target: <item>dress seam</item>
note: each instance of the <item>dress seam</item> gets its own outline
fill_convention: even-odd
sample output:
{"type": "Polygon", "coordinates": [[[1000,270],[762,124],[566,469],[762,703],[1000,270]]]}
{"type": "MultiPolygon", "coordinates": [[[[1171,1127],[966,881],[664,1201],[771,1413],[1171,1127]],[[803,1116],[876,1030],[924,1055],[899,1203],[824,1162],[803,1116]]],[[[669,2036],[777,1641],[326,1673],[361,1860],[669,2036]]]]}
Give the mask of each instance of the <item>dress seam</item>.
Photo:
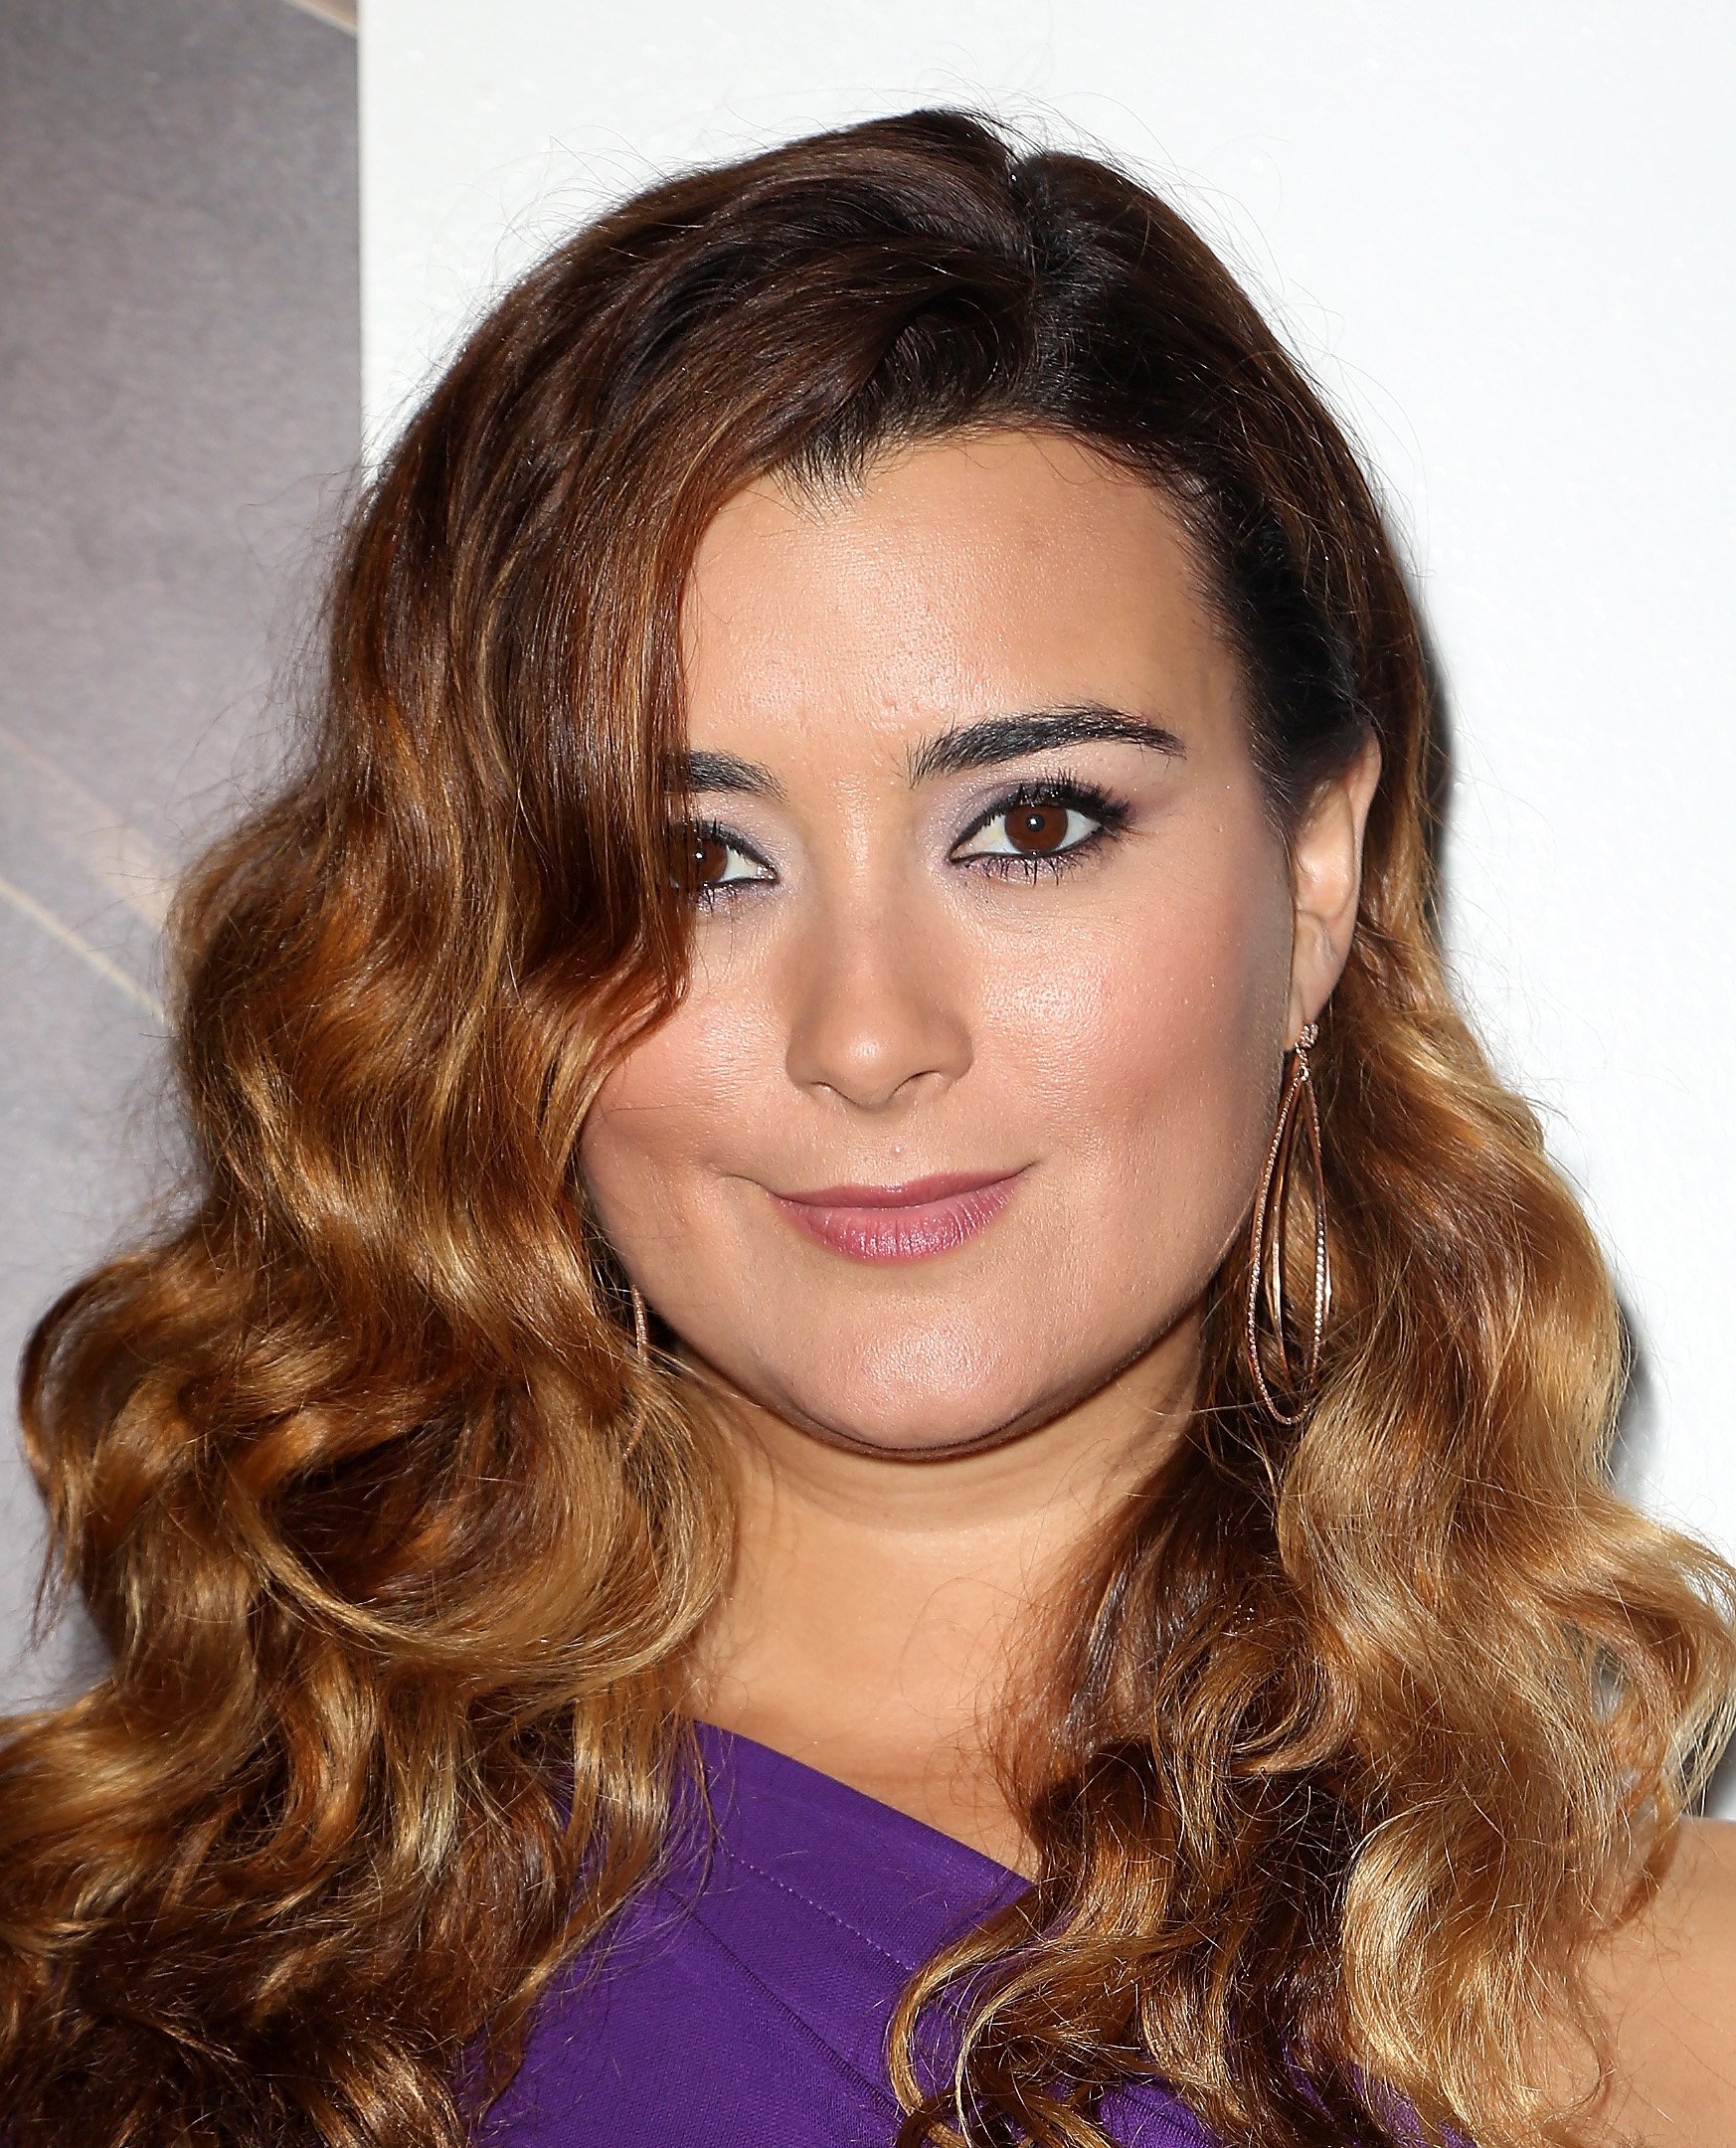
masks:
{"type": "Polygon", "coordinates": [[[915,1974],[917,1965],[906,1961],[831,1907],[763,1866],[736,1847],[731,1852],[732,1860],[850,1934],[908,1977],[915,1974]]]}

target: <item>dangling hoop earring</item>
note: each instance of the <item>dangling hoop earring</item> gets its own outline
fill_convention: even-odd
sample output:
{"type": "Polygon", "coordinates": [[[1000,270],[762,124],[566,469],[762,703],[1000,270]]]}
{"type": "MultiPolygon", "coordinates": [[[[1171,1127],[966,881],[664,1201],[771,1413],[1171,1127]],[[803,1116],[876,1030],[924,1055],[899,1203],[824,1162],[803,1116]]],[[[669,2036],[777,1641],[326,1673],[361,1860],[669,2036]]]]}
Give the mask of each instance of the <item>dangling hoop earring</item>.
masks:
{"type": "Polygon", "coordinates": [[[1262,1405],[1277,1425],[1296,1426],[1306,1413],[1318,1375],[1331,1293],[1325,1190],[1318,1108],[1307,1055],[1318,1036],[1317,1024],[1308,1021],[1297,1040],[1253,1213],[1244,1339],[1248,1367],[1262,1405]],[[1285,1229],[1291,1194],[1291,1170],[1299,1123],[1303,1132],[1312,1178],[1314,1237],[1311,1333],[1302,1373],[1306,1386],[1295,1409],[1286,1410],[1275,1394],[1263,1352],[1260,1314],[1263,1301],[1270,1330],[1270,1348],[1280,1383],[1292,1393],[1296,1377],[1286,1334],[1285,1229]]]}
{"type": "MultiPolygon", "coordinates": [[[[630,1310],[634,1368],[641,1374],[647,1374],[652,1370],[647,1308],[639,1290],[629,1282],[627,1287],[630,1310]]],[[[625,1434],[620,1450],[620,1459],[624,1463],[633,1455],[646,1428],[649,1416],[644,1385],[629,1385],[625,1398],[626,1408],[625,1434]]]]}

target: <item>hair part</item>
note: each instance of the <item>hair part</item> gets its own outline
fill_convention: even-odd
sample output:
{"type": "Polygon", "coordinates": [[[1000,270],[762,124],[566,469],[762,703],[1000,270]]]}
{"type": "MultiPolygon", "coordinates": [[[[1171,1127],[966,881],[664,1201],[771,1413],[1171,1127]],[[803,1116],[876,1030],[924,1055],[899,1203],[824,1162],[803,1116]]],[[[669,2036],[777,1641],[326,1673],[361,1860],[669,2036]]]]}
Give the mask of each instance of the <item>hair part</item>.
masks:
{"type": "Polygon", "coordinates": [[[696,545],[722,501],[759,476],[837,483],[895,446],[991,425],[1054,429],[1148,476],[1180,507],[1248,671],[1258,760],[1281,817],[1374,737],[1382,753],[1356,936],[1315,1056],[1327,1131],[1335,1317],[1316,1405],[1294,1431],[1261,1413],[1236,1350],[1237,1260],[1214,1286],[1198,1410],[1182,1450],[1129,1506],[1054,1618],[1072,1652],[1008,1741],[1041,1871],[1029,1894],[917,1977],[894,2029],[909,2144],[957,2136],[1103,2148],[1094,2113],[1115,2083],[1156,2069],[1224,2136],[1300,2148],[1406,2138],[1394,2100],[1490,2148],[1539,2148],[1573,2127],[1534,2090],[1517,2025],[1556,2015],[1597,2033],[1579,1970],[1591,1937],[1637,1903],[1728,1728],[1736,1678],[1729,1570],[1617,1499],[1607,1462],[1625,1364],[1606,1265],[1526,1107],[1497,1083],[1453,1002],[1431,933],[1431,700],[1416,616],[1366,477],[1316,392],[1203,241],[1151,192],[1093,158],[1021,147],[969,115],[932,111],[841,130],[651,189],[579,234],[506,294],[437,384],[371,483],[333,583],[326,687],[300,768],[189,877],[174,918],[179,1066],[201,1176],[183,1219],[52,1308],[26,1356],[23,1416],[63,1577],[84,1593],[113,1662],[77,1702],[12,1721],[0,1751],[0,2037],[18,2146],[453,2148],[516,2062],[539,1994],[656,1865],[680,1753],[684,1661],[726,1570],[732,1522],[711,1429],[690,1387],[634,1360],[577,1175],[578,1134],[612,1054],[680,990],[686,926],[667,871],[662,774],[680,741],[679,601],[696,545]],[[913,2027],[947,1993],[964,2008],[955,2069],[924,2078],[913,2027]]]}

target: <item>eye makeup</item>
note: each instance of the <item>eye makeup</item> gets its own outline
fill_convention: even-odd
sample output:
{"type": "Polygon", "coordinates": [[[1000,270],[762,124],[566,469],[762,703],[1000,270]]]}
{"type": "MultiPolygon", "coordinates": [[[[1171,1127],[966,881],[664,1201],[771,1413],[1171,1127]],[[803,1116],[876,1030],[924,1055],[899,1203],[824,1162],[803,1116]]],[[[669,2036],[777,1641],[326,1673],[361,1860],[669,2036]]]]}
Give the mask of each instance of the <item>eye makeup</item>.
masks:
{"type": "Polygon", "coordinates": [[[673,878],[682,892],[691,900],[710,908],[745,887],[775,884],[778,875],[769,861],[737,831],[714,820],[677,822],[670,830],[673,878]]]}
{"type": "MultiPolygon", "coordinates": [[[[946,853],[951,865],[1003,878],[1018,875],[1032,881],[1044,873],[1057,877],[1120,836],[1131,815],[1129,803],[1097,784],[1064,772],[1017,782],[979,809],[946,853]]],[[[712,818],[678,823],[670,829],[675,879],[689,898],[709,908],[750,888],[776,885],[779,877],[774,864],[738,830],[712,818]]]]}
{"type": "Polygon", "coordinates": [[[1005,877],[1015,873],[1032,880],[1045,871],[1057,877],[1121,835],[1131,815],[1130,805],[1100,786],[1064,772],[1020,782],[981,811],[949,852],[950,862],[1005,877]],[[998,833],[999,840],[981,841],[998,833]]]}

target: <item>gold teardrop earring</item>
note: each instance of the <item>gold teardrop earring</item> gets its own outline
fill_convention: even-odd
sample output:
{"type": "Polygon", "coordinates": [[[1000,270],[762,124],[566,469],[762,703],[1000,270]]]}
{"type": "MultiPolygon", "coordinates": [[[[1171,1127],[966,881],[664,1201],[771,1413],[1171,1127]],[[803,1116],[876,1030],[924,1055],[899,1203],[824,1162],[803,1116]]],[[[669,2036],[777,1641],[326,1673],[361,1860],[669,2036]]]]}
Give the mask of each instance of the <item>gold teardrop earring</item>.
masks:
{"type": "Polygon", "coordinates": [[[1295,1046],[1253,1213],[1244,1341],[1248,1368],[1262,1405],[1277,1425],[1296,1426],[1305,1415],[1316,1385],[1331,1295],[1331,1281],[1319,1113],[1308,1056],[1318,1037],[1317,1023],[1305,1024],[1295,1046]],[[1292,1170],[1299,1125],[1302,1131],[1312,1182],[1313,1254],[1310,1334],[1302,1375],[1306,1385],[1299,1396],[1286,1327],[1285,1241],[1292,1194],[1292,1170]],[[1274,1381],[1296,1405],[1287,1409],[1277,1397],[1274,1381]],[[1267,1334],[1262,1335],[1261,1308],[1265,1307],[1267,1334]]]}

